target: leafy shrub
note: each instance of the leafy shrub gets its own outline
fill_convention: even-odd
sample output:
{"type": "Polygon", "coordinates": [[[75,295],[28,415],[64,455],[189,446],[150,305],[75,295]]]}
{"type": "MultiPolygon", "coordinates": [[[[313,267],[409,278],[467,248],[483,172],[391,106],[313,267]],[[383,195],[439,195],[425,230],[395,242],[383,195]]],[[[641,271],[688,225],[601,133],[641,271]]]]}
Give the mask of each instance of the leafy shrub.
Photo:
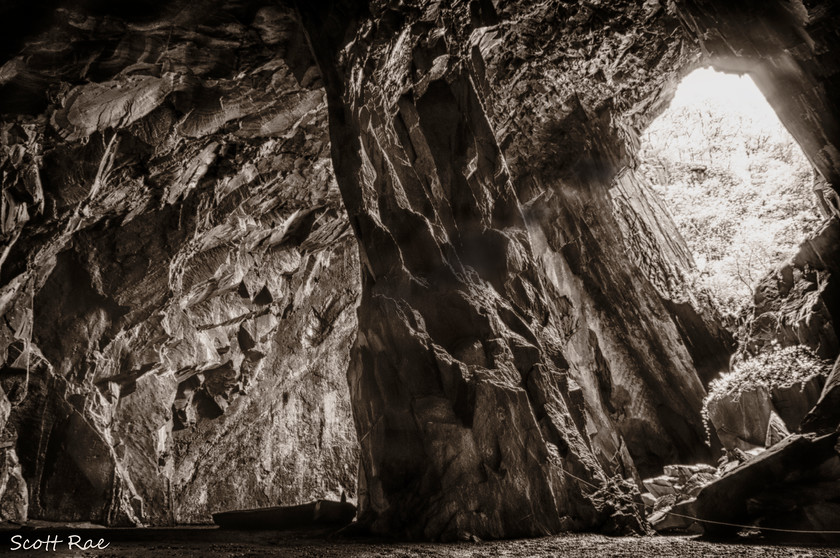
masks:
{"type": "Polygon", "coordinates": [[[753,357],[735,361],[730,372],[722,375],[709,384],[708,394],[704,400],[702,414],[708,442],[708,437],[710,432],[708,406],[711,401],[725,397],[737,397],[740,393],[762,387],[768,390],[787,387],[804,382],[815,375],[829,376],[833,361],[820,359],[807,347],[800,345],[781,347],[775,339],[770,345],[769,349],[753,357]]]}
{"type": "Polygon", "coordinates": [[[762,386],[768,389],[786,387],[803,382],[815,375],[828,376],[833,362],[818,358],[808,347],[797,345],[781,348],[777,341],[772,341],[769,350],[752,357],[734,362],[731,371],[712,381],[709,386],[708,400],[727,395],[735,395],[758,386],[762,386]]]}

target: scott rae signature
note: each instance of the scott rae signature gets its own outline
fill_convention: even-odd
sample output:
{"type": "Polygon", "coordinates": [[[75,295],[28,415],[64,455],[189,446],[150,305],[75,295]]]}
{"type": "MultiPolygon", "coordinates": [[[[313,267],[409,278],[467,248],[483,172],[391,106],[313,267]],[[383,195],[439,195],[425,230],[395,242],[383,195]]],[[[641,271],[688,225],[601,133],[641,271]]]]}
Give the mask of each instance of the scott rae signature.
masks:
{"type": "Polygon", "coordinates": [[[51,535],[41,538],[37,538],[33,539],[25,538],[21,535],[16,535],[11,538],[11,551],[24,550],[34,550],[55,551],[59,549],[76,550],[103,550],[111,544],[102,539],[95,541],[92,539],[84,539],[80,536],[76,535],[70,535],[66,538],[60,538],[56,535],[51,535]]]}

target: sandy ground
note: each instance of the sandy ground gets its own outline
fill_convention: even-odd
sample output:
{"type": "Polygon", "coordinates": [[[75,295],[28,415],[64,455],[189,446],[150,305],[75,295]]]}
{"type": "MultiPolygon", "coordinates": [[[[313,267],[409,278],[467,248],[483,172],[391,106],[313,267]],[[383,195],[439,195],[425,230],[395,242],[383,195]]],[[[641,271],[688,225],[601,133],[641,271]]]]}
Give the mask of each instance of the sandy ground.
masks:
{"type": "Polygon", "coordinates": [[[536,539],[450,544],[416,543],[399,543],[372,540],[315,538],[274,532],[237,532],[212,529],[156,529],[127,535],[120,531],[100,530],[48,531],[4,531],[0,537],[0,555],[17,556],[69,556],[111,558],[133,558],[161,556],[170,558],[201,557],[257,558],[262,557],[318,557],[365,558],[384,557],[417,558],[440,556],[456,558],[501,557],[588,557],[597,558],[620,557],[661,557],[694,558],[714,556],[748,558],[794,557],[799,558],[840,557],[840,548],[796,546],[774,546],[752,543],[715,543],[702,541],[694,537],[613,538],[596,535],[569,535],[536,539]],[[27,538],[32,542],[54,535],[64,542],[36,550],[12,550],[14,535],[20,535],[18,543],[27,538]],[[91,538],[95,544],[103,537],[108,548],[87,550],[67,549],[70,535],[80,536],[82,542],[91,538]]]}

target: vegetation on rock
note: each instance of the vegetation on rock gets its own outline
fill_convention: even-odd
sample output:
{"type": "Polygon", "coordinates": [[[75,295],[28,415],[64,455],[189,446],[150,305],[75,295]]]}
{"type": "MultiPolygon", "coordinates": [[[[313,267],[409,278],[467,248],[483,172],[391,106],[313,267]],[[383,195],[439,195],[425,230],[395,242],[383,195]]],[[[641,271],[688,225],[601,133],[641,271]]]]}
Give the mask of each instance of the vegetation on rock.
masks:
{"type": "Polygon", "coordinates": [[[733,363],[732,371],[724,374],[709,384],[708,392],[703,405],[703,422],[708,436],[710,431],[709,405],[712,401],[726,397],[738,398],[741,393],[758,388],[763,388],[769,391],[775,388],[783,388],[803,383],[816,375],[828,376],[833,361],[819,358],[807,347],[800,345],[781,347],[776,341],[772,341],[769,349],[755,356],[737,360],[733,363]]]}
{"type": "Polygon", "coordinates": [[[756,356],[735,362],[732,371],[711,382],[707,400],[724,395],[736,395],[755,386],[770,388],[788,387],[803,382],[816,375],[828,376],[833,361],[820,359],[808,348],[801,345],[790,346],[782,348],[775,342],[771,344],[771,349],[756,356]]]}

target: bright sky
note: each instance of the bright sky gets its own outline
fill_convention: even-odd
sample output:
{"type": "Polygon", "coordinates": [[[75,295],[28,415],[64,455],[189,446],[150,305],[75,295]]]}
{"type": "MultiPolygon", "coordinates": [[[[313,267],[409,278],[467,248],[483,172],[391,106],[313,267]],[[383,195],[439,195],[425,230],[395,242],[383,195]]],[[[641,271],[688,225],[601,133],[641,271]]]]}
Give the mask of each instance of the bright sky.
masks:
{"type": "Polygon", "coordinates": [[[670,108],[680,108],[685,106],[710,105],[716,105],[717,111],[721,106],[730,111],[762,120],[768,119],[768,123],[776,124],[779,119],[751,78],[746,75],[727,74],[715,71],[710,68],[702,68],[691,73],[679,84],[670,108]]]}
{"type": "MultiPolygon", "coordinates": [[[[679,151],[678,159],[688,162],[703,163],[692,159],[699,153],[710,155],[714,147],[722,148],[721,136],[734,140],[740,135],[745,139],[752,137],[766,137],[777,142],[793,141],[779,120],[775,112],[750,77],[714,71],[710,68],[702,68],[691,73],[680,83],[668,108],[646,131],[643,140],[662,144],[662,149],[679,151]]],[[[743,180],[750,180],[749,170],[750,160],[744,149],[744,141],[729,141],[725,152],[717,154],[718,159],[728,169],[743,175],[743,180]]]]}

